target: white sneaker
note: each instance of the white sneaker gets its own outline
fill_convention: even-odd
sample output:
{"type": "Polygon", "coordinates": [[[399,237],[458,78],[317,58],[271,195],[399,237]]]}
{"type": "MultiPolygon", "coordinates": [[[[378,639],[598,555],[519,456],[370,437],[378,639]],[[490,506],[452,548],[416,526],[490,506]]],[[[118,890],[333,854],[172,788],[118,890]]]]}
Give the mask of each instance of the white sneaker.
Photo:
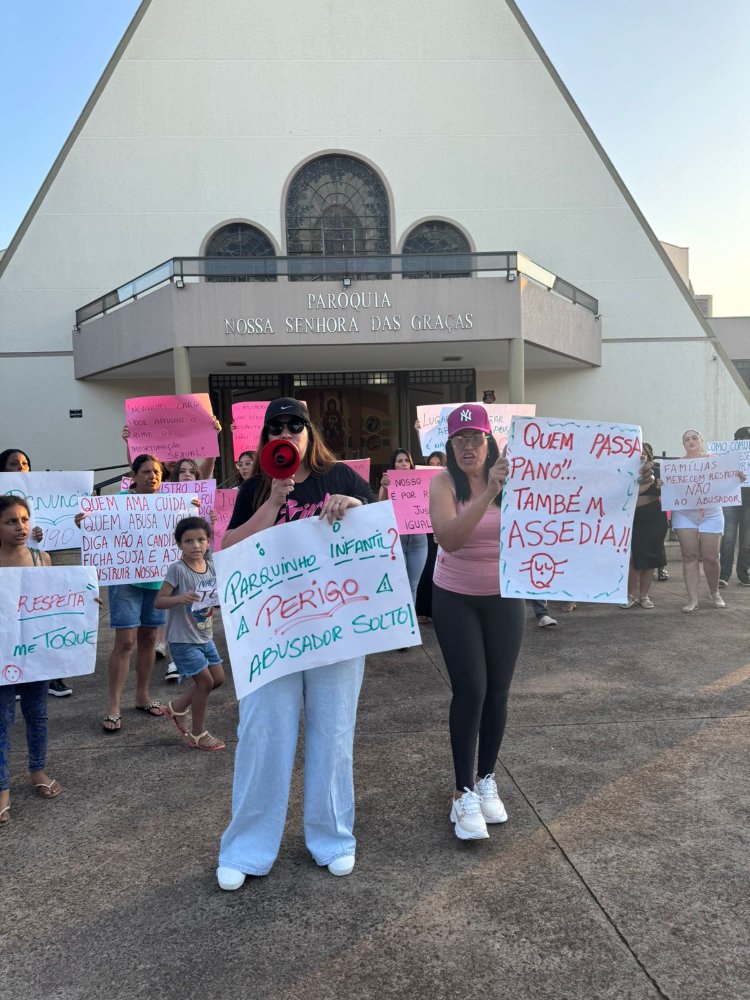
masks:
{"type": "Polygon", "coordinates": [[[155,645],[155,659],[162,659],[166,657],[166,652],[167,650],[165,641],[157,641],[155,645]]]}
{"type": "Polygon", "coordinates": [[[225,866],[219,866],[216,871],[217,879],[220,888],[226,891],[233,891],[239,889],[244,883],[246,879],[245,873],[236,870],[225,866]]]}
{"type": "Polygon", "coordinates": [[[489,836],[482,811],[480,798],[475,792],[465,788],[464,792],[459,799],[453,799],[450,817],[451,822],[455,823],[455,833],[457,838],[464,840],[487,839],[489,836]]]}
{"type": "Polygon", "coordinates": [[[179,674],[175,663],[173,661],[168,664],[164,679],[167,682],[179,681],[179,674]]]}
{"type": "Polygon", "coordinates": [[[479,796],[481,811],[486,823],[503,823],[507,821],[508,815],[503,803],[498,794],[495,778],[493,774],[489,774],[475,782],[474,793],[479,796]]]}
{"type": "Polygon", "coordinates": [[[541,616],[537,619],[537,623],[538,627],[548,627],[557,625],[557,621],[549,615],[547,614],[541,616]]]}
{"type": "Polygon", "coordinates": [[[355,863],[355,855],[347,855],[336,859],[327,866],[329,872],[333,875],[341,877],[349,875],[353,870],[355,863]]]}

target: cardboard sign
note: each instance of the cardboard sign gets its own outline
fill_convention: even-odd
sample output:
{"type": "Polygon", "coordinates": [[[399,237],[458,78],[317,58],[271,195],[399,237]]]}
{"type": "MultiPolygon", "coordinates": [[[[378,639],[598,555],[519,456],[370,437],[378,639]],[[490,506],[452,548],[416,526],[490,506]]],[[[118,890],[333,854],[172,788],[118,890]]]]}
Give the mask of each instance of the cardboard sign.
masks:
{"type": "Polygon", "coordinates": [[[217,489],[213,511],[218,517],[213,525],[212,548],[213,552],[220,551],[222,541],[233,512],[239,490],[235,489],[217,489]]]}
{"type": "Polygon", "coordinates": [[[249,401],[232,404],[233,444],[234,461],[236,461],[243,452],[250,451],[258,451],[260,436],[264,423],[264,417],[270,401],[249,401]]]}
{"type": "Polygon", "coordinates": [[[352,509],[332,527],[326,520],[315,517],[276,526],[257,533],[214,556],[223,619],[237,695],[240,699],[282,675],[375,652],[415,645],[421,642],[393,511],[389,504],[380,503],[352,509]]]}
{"type": "Polygon", "coordinates": [[[429,514],[429,489],[432,478],[443,470],[438,467],[432,469],[398,470],[387,470],[389,480],[388,495],[392,502],[398,528],[400,534],[425,534],[433,532],[429,514]]]}
{"type": "Polygon", "coordinates": [[[70,548],[79,548],[81,544],[81,531],[75,525],[74,520],[81,497],[92,493],[94,481],[93,471],[82,472],[5,472],[0,477],[0,493],[17,495],[28,500],[31,510],[31,525],[43,529],[43,539],[37,543],[30,538],[29,543],[32,547],[42,547],[46,552],[70,548]]]}
{"type": "Polygon", "coordinates": [[[712,506],[741,506],[741,482],[737,474],[740,467],[738,452],[727,452],[695,459],[661,460],[661,505],[663,510],[700,510],[712,506]]]}
{"type": "Polygon", "coordinates": [[[502,596],[606,603],[626,600],[631,537],[641,461],[641,430],[638,426],[549,418],[513,418],[508,445],[509,477],[501,494],[500,587],[502,596]]]}
{"type": "MultiPolygon", "coordinates": [[[[201,502],[200,507],[197,512],[199,516],[209,519],[210,513],[214,508],[217,489],[216,479],[174,482],[162,482],[158,492],[164,493],[197,495],[201,502]]],[[[130,477],[124,476],[121,481],[121,489],[126,493],[130,488],[133,481],[130,477]]]]}
{"type": "Polygon", "coordinates": [[[100,584],[105,586],[163,580],[169,566],[182,556],[174,540],[174,529],[178,521],[185,517],[196,516],[197,508],[193,501],[198,499],[195,494],[155,494],[131,494],[115,496],[85,497],[80,500],[80,509],[85,515],[81,521],[82,539],[82,561],[84,566],[94,566],[97,570],[100,584]]]}
{"type": "Polygon", "coordinates": [[[90,674],[95,670],[99,608],[96,602],[98,587],[95,569],[78,566],[0,568],[0,685],[8,685],[90,674]]]}
{"type": "Polygon", "coordinates": [[[342,460],[342,462],[354,470],[365,482],[369,483],[371,460],[370,458],[359,458],[361,459],[342,460]]]}
{"type": "Polygon", "coordinates": [[[709,454],[731,454],[735,456],[738,470],[744,473],[746,477],[746,481],[742,483],[742,488],[750,489],[750,440],[732,440],[730,441],[718,441],[708,442],[706,448],[709,454]]]}
{"type": "Polygon", "coordinates": [[[219,454],[218,440],[208,393],[182,395],[141,397],[126,399],[126,422],[129,432],[127,443],[131,462],[137,455],[148,453],[163,461],[177,461],[182,458],[216,458],[219,454]]]}
{"type": "MultiPolygon", "coordinates": [[[[417,418],[421,426],[418,431],[422,455],[426,457],[436,451],[446,452],[447,432],[447,418],[451,412],[461,405],[457,403],[417,406],[417,418]]],[[[501,452],[507,443],[511,419],[514,415],[523,416],[535,416],[536,404],[494,404],[476,403],[486,410],[493,435],[501,452]]]]}

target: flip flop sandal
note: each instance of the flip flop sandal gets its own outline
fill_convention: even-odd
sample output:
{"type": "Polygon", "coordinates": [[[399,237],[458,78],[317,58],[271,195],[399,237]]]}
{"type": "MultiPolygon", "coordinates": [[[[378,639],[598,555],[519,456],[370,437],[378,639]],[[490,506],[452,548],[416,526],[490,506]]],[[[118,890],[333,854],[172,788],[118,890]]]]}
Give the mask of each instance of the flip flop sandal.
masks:
{"type": "Polygon", "coordinates": [[[182,712],[177,712],[173,709],[171,701],[165,706],[161,706],[162,710],[162,715],[167,718],[171,719],[181,736],[186,737],[188,736],[189,730],[182,728],[179,724],[179,719],[185,717],[188,713],[187,709],[182,712]]]}
{"type": "Polygon", "coordinates": [[[0,829],[5,829],[9,825],[10,819],[10,804],[0,810],[0,829]]]}
{"type": "Polygon", "coordinates": [[[121,727],[121,715],[109,715],[104,718],[102,728],[105,733],[112,733],[120,731],[121,727]],[[109,722],[113,724],[110,728],[105,724],[109,722]]]}
{"type": "Polygon", "coordinates": [[[196,749],[208,752],[214,752],[225,749],[225,744],[221,741],[211,735],[207,730],[197,736],[191,733],[186,734],[188,739],[188,746],[193,749],[196,749]],[[203,745],[200,741],[207,738],[216,742],[212,745],[203,745]]]}
{"type": "Polygon", "coordinates": [[[162,706],[157,702],[152,702],[144,706],[135,705],[135,709],[155,717],[159,717],[163,715],[162,706]]]}
{"type": "Polygon", "coordinates": [[[62,793],[62,789],[59,783],[56,779],[52,779],[49,783],[34,783],[33,787],[37,795],[44,799],[54,799],[62,793]]]}

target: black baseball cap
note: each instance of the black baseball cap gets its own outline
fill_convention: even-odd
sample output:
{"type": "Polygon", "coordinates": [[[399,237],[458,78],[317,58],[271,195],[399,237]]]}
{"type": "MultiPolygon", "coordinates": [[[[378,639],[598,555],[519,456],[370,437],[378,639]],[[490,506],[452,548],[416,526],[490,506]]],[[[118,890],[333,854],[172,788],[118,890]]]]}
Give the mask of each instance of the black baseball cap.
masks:
{"type": "Polygon", "coordinates": [[[310,423],[310,416],[306,404],[302,401],[294,399],[290,397],[281,397],[270,402],[267,408],[264,419],[264,423],[283,417],[296,417],[302,419],[309,425],[310,423]]]}
{"type": "Polygon", "coordinates": [[[734,434],[734,440],[750,440],[750,427],[744,426],[737,429],[734,434]]]}

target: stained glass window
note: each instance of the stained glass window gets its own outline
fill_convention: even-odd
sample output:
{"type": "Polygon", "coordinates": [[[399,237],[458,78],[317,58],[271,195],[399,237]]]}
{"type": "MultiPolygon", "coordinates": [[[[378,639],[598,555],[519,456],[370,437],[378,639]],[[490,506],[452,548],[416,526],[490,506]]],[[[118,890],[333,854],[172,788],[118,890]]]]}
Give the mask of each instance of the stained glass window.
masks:
{"type": "Polygon", "coordinates": [[[447,222],[438,220],[421,223],[410,232],[404,243],[402,251],[403,255],[418,258],[413,261],[402,261],[403,278],[422,278],[465,277],[470,276],[470,261],[462,255],[470,253],[470,247],[468,241],[458,228],[447,222]],[[449,259],[443,258],[429,261],[430,254],[452,254],[457,256],[449,259]]]}
{"type": "Polygon", "coordinates": [[[250,224],[242,223],[233,223],[219,229],[211,238],[206,248],[205,256],[211,258],[223,257],[236,259],[224,266],[221,261],[211,260],[206,263],[206,281],[248,282],[253,281],[276,281],[275,266],[264,263],[260,269],[257,264],[248,261],[246,274],[236,274],[238,269],[236,258],[272,258],[276,256],[273,245],[268,237],[260,230],[250,224]],[[224,275],[223,270],[232,271],[224,275]]]}

